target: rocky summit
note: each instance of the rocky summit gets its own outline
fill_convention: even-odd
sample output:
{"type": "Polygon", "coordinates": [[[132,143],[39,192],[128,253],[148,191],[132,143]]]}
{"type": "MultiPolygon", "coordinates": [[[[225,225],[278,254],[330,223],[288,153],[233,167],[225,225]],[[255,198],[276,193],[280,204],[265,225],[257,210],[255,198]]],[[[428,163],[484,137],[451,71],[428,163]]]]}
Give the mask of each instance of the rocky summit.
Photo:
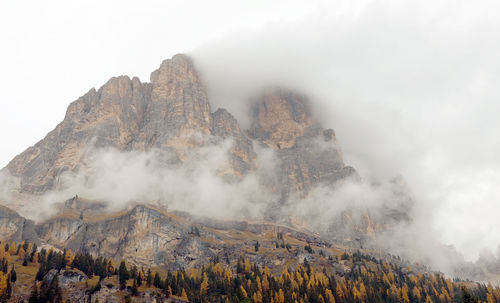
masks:
{"type": "MultiPolygon", "coordinates": [[[[98,90],[93,89],[69,105],[64,120],[43,139],[13,159],[1,172],[15,178],[15,195],[11,195],[8,205],[18,211],[18,205],[42,203],[36,200],[45,194],[64,191],[63,174],[76,174],[85,169],[89,160],[89,150],[97,148],[112,148],[122,152],[138,153],[159,150],[169,154],[160,165],[176,168],[184,167],[189,156],[209,147],[231,144],[224,149],[227,169],[217,169],[217,176],[228,185],[237,184],[250,175],[255,176],[262,189],[271,193],[262,220],[259,224],[251,224],[244,220],[212,221],[208,218],[194,220],[189,214],[180,215],[153,207],[146,200],[124,205],[121,210],[110,206],[108,201],[94,201],[81,197],[63,197],[62,201],[51,201],[52,218],[35,223],[6,208],[0,208],[0,230],[4,239],[18,242],[24,240],[63,249],[69,248],[77,252],[87,252],[143,265],[163,266],[175,269],[200,266],[213,258],[225,257],[234,261],[250,241],[259,241],[271,247],[275,243],[261,238],[267,233],[285,232],[298,243],[313,243],[319,247],[332,248],[333,243],[360,246],[364,239],[373,237],[377,229],[384,228],[385,217],[376,222],[366,210],[355,216],[350,209],[341,211],[332,221],[326,235],[308,231],[304,225],[292,223],[292,218],[279,221],[286,226],[277,228],[276,221],[283,209],[293,207],[293,201],[304,198],[317,187],[331,187],[343,180],[358,182],[360,178],[354,168],[345,165],[334,130],[324,128],[312,113],[310,101],[306,96],[288,89],[277,87],[266,88],[250,98],[249,125],[247,129],[243,128],[235,117],[224,108],[212,109],[206,88],[189,56],[179,54],[165,61],[152,73],[149,84],[127,76],[113,77],[98,90]],[[259,162],[259,154],[263,149],[272,154],[273,163],[259,162]],[[273,169],[272,177],[262,177],[261,170],[273,169]]],[[[258,257],[262,264],[272,264],[272,258],[258,257]]],[[[406,215],[395,221],[409,220],[406,215]]],[[[61,196],[53,195],[50,199],[61,199],[61,196]]],[[[391,218],[397,217],[388,210],[391,218]]]]}
{"type": "Polygon", "coordinates": [[[88,147],[112,147],[122,151],[145,151],[155,148],[170,152],[174,156],[170,164],[182,164],[187,152],[204,146],[209,141],[228,139],[232,140],[229,160],[233,170],[228,174],[232,177],[242,176],[258,168],[253,144],[260,144],[275,151],[279,160],[277,171],[277,180],[272,186],[275,191],[279,192],[284,202],[291,193],[305,194],[317,184],[324,182],[331,183],[347,177],[358,176],[353,168],[345,166],[333,130],[323,128],[312,116],[308,99],[303,95],[281,88],[265,88],[259,98],[252,100],[251,125],[247,130],[242,129],[235,117],[223,108],[212,112],[206,89],[192,61],[188,56],[180,54],[163,62],[157,70],[151,73],[151,83],[143,83],[137,78],[122,76],[112,78],[98,90],[92,89],[69,106],[64,120],[43,139],[13,159],[4,169],[20,180],[20,191],[37,194],[62,187],[59,176],[66,172],[78,172],[84,163],[88,147]]]}

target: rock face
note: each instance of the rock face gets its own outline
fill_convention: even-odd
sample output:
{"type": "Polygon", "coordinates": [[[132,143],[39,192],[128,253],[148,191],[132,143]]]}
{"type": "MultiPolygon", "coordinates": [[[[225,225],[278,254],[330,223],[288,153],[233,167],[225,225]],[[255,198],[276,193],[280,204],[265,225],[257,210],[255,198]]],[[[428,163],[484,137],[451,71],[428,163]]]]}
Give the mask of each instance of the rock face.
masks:
{"type": "MultiPolygon", "coordinates": [[[[253,224],[243,221],[220,221],[204,218],[196,218],[186,214],[173,214],[149,206],[137,205],[131,210],[106,216],[94,217],[87,220],[76,217],[60,216],[39,224],[36,229],[41,242],[60,248],[68,248],[76,252],[86,252],[119,260],[123,259],[135,264],[145,266],[162,266],[167,268],[174,269],[198,267],[215,258],[224,258],[231,262],[236,261],[241,252],[255,244],[256,239],[280,231],[302,243],[309,243],[323,247],[331,247],[330,243],[312,234],[273,224],[253,224]]],[[[262,257],[261,261],[270,264],[275,261],[272,256],[262,257]]],[[[270,239],[266,245],[274,247],[274,240],[270,239]]]]}
{"type": "Polygon", "coordinates": [[[277,174],[278,184],[273,184],[273,190],[281,195],[283,201],[291,194],[298,193],[304,195],[314,186],[322,182],[332,182],[355,175],[355,170],[344,165],[333,130],[325,130],[314,120],[306,97],[290,91],[278,88],[267,89],[255,104],[252,115],[253,122],[249,131],[243,131],[234,117],[223,108],[212,113],[206,90],[190,58],[185,55],[176,55],[171,59],[165,60],[157,70],[151,73],[151,83],[143,83],[137,78],[122,76],[112,78],[98,90],[92,89],[69,106],[64,120],[42,140],[13,159],[5,168],[12,175],[20,178],[21,192],[40,193],[63,187],[61,176],[64,172],[78,172],[84,165],[90,147],[111,147],[124,151],[134,150],[145,151],[155,147],[170,153],[169,164],[180,165],[186,157],[186,153],[211,143],[229,140],[231,144],[228,157],[231,169],[220,173],[229,181],[237,180],[257,168],[256,160],[257,156],[253,148],[254,140],[276,151],[280,162],[277,174]]]}
{"type": "Polygon", "coordinates": [[[32,242],[37,242],[37,236],[35,232],[35,225],[33,221],[25,219],[15,212],[5,207],[0,206],[0,235],[3,240],[13,241],[17,243],[21,242],[22,240],[26,240],[32,242]]]}
{"type": "Polygon", "coordinates": [[[13,175],[21,178],[21,189],[26,192],[39,193],[58,187],[59,183],[58,177],[65,171],[77,171],[84,158],[86,149],[90,146],[103,147],[112,147],[122,150],[145,150],[156,147],[171,151],[181,161],[186,150],[203,144],[203,135],[209,135],[212,130],[212,117],[207,95],[190,58],[184,55],[176,55],[171,59],[163,61],[159,69],[151,73],[151,83],[141,83],[138,78],[131,78],[124,76],[113,78],[97,91],[92,89],[69,106],[64,120],[42,140],[13,159],[5,168],[13,175]]]}
{"type": "Polygon", "coordinates": [[[16,157],[5,168],[13,175],[21,178],[21,190],[34,193],[41,192],[57,187],[59,175],[66,171],[77,170],[79,162],[83,157],[87,146],[94,144],[101,147],[108,146],[126,149],[140,126],[141,117],[144,115],[145,103],[150,90],[148,85],[143,85],[137,78],[131,79],[123,75],[122,77],[112,78],[99,90],[92,89],[69,106],[64,120],[51,132],[45,138],[16,157]]]}
{"type": "Polygon", "coordinates": [[[229,151],[229,160],[236,176],[241,176],[255,169],[256,165],[255,161],[257,156],[253,149],[253,143],[241,129],[236,119],[225,109],[218,109],[212,116],[212,134],[218,138],[232,140],[232,146],[229,151]]]}
{"type": "MultiPolygon", "coordinates": [[[[191,225],[184,222],[178,218],[169,214],[153,208],[142,206],[137,206],[123,214],[114,215],[109,217],[101,216],[89,221],[76,218],[59,217],[39,225],[36,229],[42,240],[57,247],[66,247],[76,251],[83,251],[120,259],[134,260],[135,263],[149,266],[167,264],[176,268],[194,266],[192,262],[209,260],[213,254],[208,248],[206,242],[200,241],[200,238],[192,234],[191,225]]],[[[208,237],[214,237],[211,233],[208,237]]]]}
{"type": "Polygon", "coordinates": [[[313,123],[308,101],[305,97],[295,93],[278,88],[269,88],[264,90],[261,98],[255,101],[252,111],[253,121],[251,130],[250,132],[254,138],[258,138],[261,142],[275,149],[284,149],[293,147],[298,137],[304,136],[305,132],[313,123]]]}
{"type": "Polygon", "coordinates": [[[358,178],[356,171],[352,168],[344,165],[340,151],[336,141],[335,132],[331,129],[324,129],[313,119],[307,98],[296,93],[278,88],[272,88],[264,91],[260,98],[255,101],[252,112],[253,123],[249,133],[251,137],[257,140],[262,144],[275,150],[279,159],[278,170],[279,184],[282,200],[286,201],[290,194],[306,195],[311,188],[320,183],[329,184],[349,177],[358,178]]]}

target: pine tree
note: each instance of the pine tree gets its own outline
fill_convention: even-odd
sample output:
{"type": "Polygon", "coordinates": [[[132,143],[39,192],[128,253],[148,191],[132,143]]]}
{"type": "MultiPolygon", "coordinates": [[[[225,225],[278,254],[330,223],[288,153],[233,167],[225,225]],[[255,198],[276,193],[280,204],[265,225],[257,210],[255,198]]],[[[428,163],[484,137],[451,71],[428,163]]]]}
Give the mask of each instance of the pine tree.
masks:
{"type": "Polygon", "coordinates": [[[31,303],[38,303],[39,301],[38,296],[39,298],[38,288],[36,283],[35,281],[33,288],[33,289],[30,295],[28,302],[31,303]]]}
{"type": "Polygon", "coordinates": [[[158,288],[162,288],[161,281],[161,279],[158,273],[159,272],[156,272],[154,277],[153,282],[154,286],[158,288]]]}
{"type": "Polygon", "coordinates": [[[138,292],[137,284],[135,279],[134,278],[133,285],[131,291],[131,292],[133,296],[137,296],[138,292]]]}
{"type": "Polygon", "coordinates": [[[118,273],[118,278],[120,285],[121,289],[125,288],[126,281],[129,279],[129,274],[124,261],[122,260],[119,266],[118,273]]]}
{"type": "Polygon", "coordinates": [[[10,281],[14,283],[16,282],[17,278],[17,274],[14,268],[14,266],[13,264],[10,274],[10,281]]]}
{"type": "Polygon", "coordinates": [[[151,269],[148,269],[147,273],[146,280],[148,286],[151,286],[152,280],[152,274],[151,269]]]}

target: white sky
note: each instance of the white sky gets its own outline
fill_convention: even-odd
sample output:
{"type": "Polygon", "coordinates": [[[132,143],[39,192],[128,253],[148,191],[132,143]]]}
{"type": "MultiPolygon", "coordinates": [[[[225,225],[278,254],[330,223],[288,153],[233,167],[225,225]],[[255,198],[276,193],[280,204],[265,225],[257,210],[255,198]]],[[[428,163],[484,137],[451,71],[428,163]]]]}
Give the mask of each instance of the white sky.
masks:
{"type": "Polygon", "coordinates": [[[237,114],[240,108],[232,98],[248,91],[238,88],[241,83],[256,86],[265,80],[277,80],[306,91],[320,98],[325,123],[336,130],[347,161],[364,174],[387,177],[402,174],[408,181],[423,205],[434,211],[429,223],[440,230],[442,241],[456,246],[471,259],[484,247],[495,250],[500,241],[500,118],[500,80],[500,8],[496,1],[464,1],[444,0],[422,1],[378,0],[368,1],[260,1],[21,1],[7,0],[0,3],[0,137],[3,143],[0,149],[0,167],[6,165],[10,159],[41,139],[63,119],[67,105],[93,87],[98,88],[111,77],[124,74],[149,82],[149,73],[158,67],[162,60],[181,52],[193,52],[207,78],[212,95],[218,97],[213,103],[227,107],[237,114]]]}
{"type": "Polygon", "coordinates": [[[5,166],[10,159],[41,139],[63,119],[67,105],[93,87],[98,88],[112,76],[121,75],[139,76],[142,81],[149,81],[149,75],[162,61],[177,53],[187,52],[212,39],[219,38],[232,31],[242,28],[257,28],[273,20],[292,20],[316,8],[307,1],[234,1],[226,0],[204,1],[8,1],[0,1],[0,79],[1,83],[0,100],[2,107],[0,114],[0,135],[4,143],[0,151],[0,166],[5,166]]]}

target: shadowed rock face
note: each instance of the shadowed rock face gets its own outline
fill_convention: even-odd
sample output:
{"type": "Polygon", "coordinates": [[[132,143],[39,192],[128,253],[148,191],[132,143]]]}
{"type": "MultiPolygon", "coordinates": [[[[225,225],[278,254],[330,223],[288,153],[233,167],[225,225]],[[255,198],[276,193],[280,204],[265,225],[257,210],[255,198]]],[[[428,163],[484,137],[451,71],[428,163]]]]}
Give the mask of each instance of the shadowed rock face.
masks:
{"type": "Polygon", "coordinates": [[[283,202],[287,199],[289,195],[294,194],[306,195],[311,188],[320,183],[330,184],[349,177],[359,178],[356,172],[353,168],[345,166],[336,139],[334,131],[330,129],[323,129],[319,123],[315,122],[310,111],[308,99],[300,94],[278,88],[272,88],[264,91],[260,98],[255,101],[252,111],[253,120],[249,135],[264,145],[275,150],[279,158],[278,170],[279,185],[283,202]]]}
{"type": "Polygon", "coordinates": [[[1,239],[4,240],[13,241],[17,243],[21,242],[22,240],[26,240],[32,242],[37,242],[38,238],[35,232],[35,225],[33,221],[26,219],[22,217],[14,211],[0,205],[0,231],[1,239]]]}
{"type": "Polygon", "coordinates": [[[212,116],[212,134],[218,138],[232,140],[232,146],[229,151],[229,161],[234,170],[236,177],[242,176],[256,168],[256,155],[253,149],[253,142],[241,129],[236,119],[225,109],[218,109],[212,116]]]}

